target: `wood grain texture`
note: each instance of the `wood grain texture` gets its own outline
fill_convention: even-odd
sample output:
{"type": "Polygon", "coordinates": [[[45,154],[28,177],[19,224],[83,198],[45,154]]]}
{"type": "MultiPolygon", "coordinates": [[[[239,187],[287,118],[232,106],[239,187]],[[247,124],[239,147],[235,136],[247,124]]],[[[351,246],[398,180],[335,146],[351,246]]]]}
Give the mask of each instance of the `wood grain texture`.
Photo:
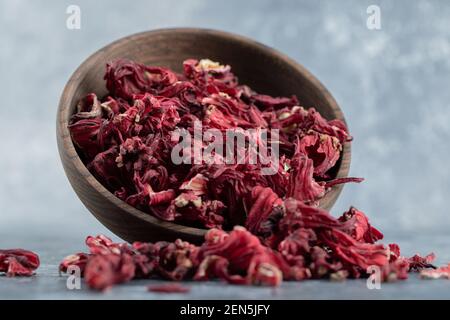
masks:
{"type": "MultiPolygon", "coordinates": [[[[287,96],[295,94],[304,107],[314,107],[327,119],[340,119],[345,121],[342,111],[327,89],[306,69],[278,51],[244,37],[219,31],[203,29],[178,28],[176,29],[164,29],[140,33],[123,38],[97,51],[81,64],[71,77],[65,87],[61,97],[57,114],[57,142],[60,155],[66,175],[79,198],[96,218],[115,234],[127,241],[145,241],[174,240],[178,238],[196,243],[201,242],[206,230],[165,222],[134,208],[116,197],[96,180],[87,169],[79,157],[71,139],[67,126],[80,98],[91,92],[101,96],[107,93],[103,78],[107,61],[117,58],[127,58],[146,64],[164,66],[181,72],[182,61],[188,58],[207,58],[231,65],[234,73],[238,76],[240,83],[246,84],[262,93],[287,96]]],[[[336,167],[335,174],[339,178],[348,176],[351,156],[350,144],[345,143],[342,156],[336,167]]],[[[320,202],[321,207],[328,210],[333,206],[342,189],[342,185],[333,188],[320,202]]]]}

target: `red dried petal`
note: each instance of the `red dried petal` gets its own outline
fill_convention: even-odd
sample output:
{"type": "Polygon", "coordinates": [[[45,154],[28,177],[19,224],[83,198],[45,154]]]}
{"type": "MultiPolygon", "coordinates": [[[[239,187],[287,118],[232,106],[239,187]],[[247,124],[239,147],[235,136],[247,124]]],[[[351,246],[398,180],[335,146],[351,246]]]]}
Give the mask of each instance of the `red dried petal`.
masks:
{"type": "Polygon", "coordinates": [[[358,242],[345,233],[336,229],[331,229],[320,233],[319,237],[325,244],[333,250],[334,254],[341,259],[343,263],[360,268],[365,271],[370,266],[374,265],[382,267],[388,263],[389,259],[389,252],[383,245],[379,244],[379,245],[367,243],[362,243],[358,242]]]}
{"type": "Polygon", "coordinates": [[[165,278],[179,281],[191,276],[194,274],[199,262],[198,258],[199,248],[196,246],[180,240],[177,240],[173,243],[169,243],[163,244],[158,253],[158,265],[157,263],[158,272],[165,278]]]}
{"type": "Polygon", "coordinates": [[[149,67],[124,59],[119,59],[107,64],[105,77],[107,89],[114,95],[126,99],[132,98],[134,94],[149,92],[154,92],[158,87],[170,85],[174,83],[178,80],[176,74],[167,69],[154,67],[149,67]]]}
{"type": "Polygon", "coordinates": [[[113,254],[120,255],[125,247],[125,244],[118,244],[114,243],[111,239],[103,235],[99,235],[95,237],[91,236],[88,236],[85,241],[86,244],[90,250],[90,253],[94,255],[98,254],[103,255],[113,254]]]}
{"type": "Polygon", "coordinates": [[[425,279],[450,279],[450,263],[446,266],[440,267],[436,269],[432,270],[421,270],[420,272],[420,276],[425,279]]]}
{"type": "Polygon", "coordinates": [[[279,227],[281,231],[285,233],[300,228],[323,229],[326,228],[342,228],[342,223],[332,216],[326,211],[320,208],[307,205],[302,202],[292,198],[288,198],[284,202],[286,213],[285,217],[280,222],[279,227]]]}
{"type": "Polygon", "coordinates": [[[325,192],[325,188],[321,185],[315,181],[313,177],[314,171],[313,161],[298,153],[291,161],[291,169],[288,189],[287,190],[287,197],[291,197],[297,199],[295,200],[303,201],[307,203],[313,203],[320,198],[324,196],[325,192]]]}
{"type": "Polygon", "coordinates": [[[298,105],[298,100],[296,96],[286,97],[272,97],[268,95],[258,94],[256,94],[251,96],[251,100],[259,107],[263,109],[279,109],[285,107],[292,107],[298,105]]]}
{"type": "Polygon", "coordinates": [[[77,106],[77,113],[74,114],[71,119],[71,122],[75,122],[84,119],[100,119],[102,116],[102,106],[97,97],[95,93],[91,93],[86,96],[82,99],[80,101],[77,106]]]}
{"type": "Polygon", "coordinates": [[[281,206],[282,201],[274,191],[270,188],[264,188],[260,186],[255,186],[251,192],[250,199],[250,204],[251,208],[248,214],[245,226],[250,232],[256,235],[264,237],[268,237],[274,230],[266,230],[272,226],[268,226],[270,223],[270,219],[273,218],[277,211],[276,208],[281,206]]]}
{"type": "Polygon", "coordinates": [[[344,230],[349,234],[357,241],[370,243],[374,243],[379,240],[383,238],[383,234],[378,230],[370,225],[369,221],[366,215],[362,212],[353,207],[351,207],[348,211],[343,213],[343,214],[339,219],[339,221],[344,222],[344,230]]]}
{"type": "Polygon", "coordinates": [[[84,271],[90,255],[89,254],[81,253],[77,253],[68,256],[64,258],[61,262],[59,266],[59,271],[64,273],[68,271],[69,267],[74,266],[78,267],[79,268],[82,275],[84,274],[84,271]]]}
{"type": "Polygon", "coordinates": [[[391,282],[399,280],[404,280],[408,278],[409,266],[410,268],[409,262],[406,260],[408,259],[400,258],[390,262],[389,263],[382,267],[382,280],[387,282],[391,282]]]}
{"type": "Polygon", "coordinates": [[[217,230],[213,230],[209,231],[205,238],[205,242],[200,251],[200,256],[203,260],[194,279],[206,279],[214,277],[219,277],[231,283],[242,284],[278,285],[282,279],[283,271],[287,272],[287,265],[284,265],[284,261],[275,252],[261,244],[257,237],[251,234],[242,227],[236,227],[228,235],[217,230]]]}
{"type": "Polygon", "coordinates": [[[82,119],[70,125],[69,124],[69,128],[73,142],[79,148],[89,157],[94,157],[100,152],[100,148],[98,139],[98,135],[100,131],[101,126],[104,120],[100,119],[82,119]]]}
{"type": "Polygon", "coordinates": [[[153,285],[148,287],[148,291],[152,292],[163,293],[187,293],[191,290],[189,289],[191,288],[183,286],[179,284],[174,284],[170,283],[170,284],[157,285],[153,285]]]}
{"type": "Polygon", "coordinates": [[[40,263],[38,255],[30,251],[21,249],[9,249],[7,250],[0,250],[0,273],[4,272],[8,276],[12,277],[17,276],[29,276],[33,275],[35,270],[39,267],[40,263]]]}
{"type": "Polygon", "coordinates": [[[313,160],[314,170],[314,175],[320,177],[325,177],[328,170],[334,167],[340,157],[342,146],[338,139],[336,137],[325,134],[320,134],[316,132],[311,132],[311,133],[301,138],[298,145],[299,152],[305,155],[309,158],[313,160]]]}
{"type": "Polygon", "coordinates": [[[400,246],[399,248],[398,244],[393,243],[388,245],[390,253],[390,262],[396,261],[400,256],[400,246]]]}
{"type": "Polygon", "coordinates": [[[435,260],[435,256],[434,253],[431,253],[424,257],[423,257],[417,254],[407,259],[409,264],[410,270],[417,271],[419,271],[425,268],[431,268],[435,269],[436,267],[431,263],[435,260]]]}
{"type": "Polygon", "coordinates": [[[125,253],[120,255],[112,254],[98,254],[90,257],[86,265],[84,273],[85,281],[90,288],[98,290],[105,290],[116,284],[126,282],[132,279],[135,274],[135,266],[131,255],[125,253]]]}

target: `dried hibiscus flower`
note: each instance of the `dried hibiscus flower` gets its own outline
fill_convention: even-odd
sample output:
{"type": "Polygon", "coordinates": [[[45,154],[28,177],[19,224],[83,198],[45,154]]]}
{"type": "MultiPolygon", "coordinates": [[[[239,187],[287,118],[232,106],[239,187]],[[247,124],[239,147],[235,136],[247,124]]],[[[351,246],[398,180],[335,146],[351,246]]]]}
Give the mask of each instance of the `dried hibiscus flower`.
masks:
{"type": "Polygon", "coordinates": [[[152,285],[154,286],[148,286],[148,291],[152,292],[161,293],[187,293],[191,290],[190,289],[189,287],[185,287],[179,284],[173,283],[175,284],[152,285]]]}
{"type": "Polygon", "coordinates": [[[0,273],[6,273],[6,275],[10,277],[19,276],[29,276],[33,275],[35,270],[39,267],[40,263],[38,255],[30,251],[25,250],[21,249],[11,249],[7,250],[0,250],[0,273]]]}
{"type": "Polygon", "coordinates": [[[441,279],[439,278],[446,279],[450,279],[450,263],[446,266],[445,266],[430,270],[424,270],[420,271],[420,276],[425,279],[441,279]]]}

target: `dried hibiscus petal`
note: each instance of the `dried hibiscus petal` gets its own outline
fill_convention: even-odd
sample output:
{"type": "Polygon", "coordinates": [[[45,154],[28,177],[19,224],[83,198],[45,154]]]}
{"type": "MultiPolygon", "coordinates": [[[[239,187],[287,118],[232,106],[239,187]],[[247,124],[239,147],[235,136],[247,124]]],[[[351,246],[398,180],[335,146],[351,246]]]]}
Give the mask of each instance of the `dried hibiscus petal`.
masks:
{"type": "Polygon", "coordinates": [[[152,292],[161,293],[186,293],[190,291],[190,288],[188,287],[183,286],[179,284],[175,284],[169,283],[170,284],[157,285],[153,285],[148,287],[148,291],[152,292]]]}
{"type": "MultiPolygon", "coordinates": [[[[384,235],[372,226],[364,213],[352,207],[338,219],[319,207],[321,199],[335,186],[351,182],[362,182],[361,178],[335,176],[344,149],[352,139],[344,122],[338,119],[328,120],[313,108],[303,108],[296,96],[276,97],[257,92],[245,85],[239,83],[230,66],[206,59],[189,59],[183,62],[183,75],[166,68],[146,65],[124,59],[118,59],[107,63],[105,78],[108,95],[102,98],[92,92],[80,100],[69,126],[72,140],[91,173],[116,196],[127,203],[160,219],[190,226],[210,229],[206,234],[204,243],[199,247],[183,241],[127,244],[115,243],[105,236],[89,237],[85,240],[90,252],[67,256],[60,264],[60,270],[65,273],[72,265],[80,268],[89,286],[99,291],[135,278],[161,277],[172,280],[202,280],[220,278],[230,283],[245,284],[278,285],[282,280],[302,280],[312,278],[326,278],[337,280],[368,275],[367,267],[374,265],[381,267],[383,281],[406,279],[408,272],[430,268],[433,256],[405,258],[401,256],[399,247],[393,243],[387,247],[377,242],[384,235]],[[254,151],[260,161],[252,161],[252,156],[220,139],[224,134],[232,136],[254,151]],[[172,152],[177,150],[183,137],[182,132],[195,137],[180,148],[182,161],[175,161],[172,152]],[[269,130],[265,140],[260,134],[269,130]],[[272,174],[265,175],[266,169],[272,169],[272,174]],[[204,159],[197,156],[210,152],[204,159]]],[[[0,258],[0,270],[9,274],[26,274],[32,272],[19,257],[0,258]]],[[[448,270],[443,268],[428,276],[446,276],[448,270]]],[[[159,291],[171,291],[170,287],[162,287],[159,291]]]]}
{"type": "Polygon", "coordinates": [[[96,155],[100,152],[98,137],[103,120],[101,119],[82,119],[68,126],[70,130],[72,139],[76,146],[82,150],[88,157],[92,157],[96,155]]]}
{"type": "Polygon", "coordinates": [[[450,279],[450,263],[446,266],[440,267],[436,269],[428,270],[421,270],[420,272],[420,276],[425,279],[450,279]]]}
{"type": "Polygon", "coordinates": [[[103,235],[99,235],[95,237],[89,236],[86,239],[86,244],[90,250],[90,253],[94,255],[98,254],[102,255],[113,254],[120,255],[126,246],[125,244],[119,244],[115,243],[109,238],[103,235]]]}
{"type": "Polygon", "coordinates": [[[59,266],[59,271],[62,272],[66,273],[71,266],[74,266],[80,269],[81,274],[84,274],[84,271],[90,255],[89,254],[81,253],[77,253],[68,256],[64,258],[61,262],[59,266]]]}
{"type": "Polygon", "coordinates": [[[107,89],[114,95],[121,98],[128,99],[132,98],[133,95],[138,93],[153,92],[153,90],[159,87],[173,84],[178,80],[176,74],[167,69],[154,67],[148,67],[138,63],[123,59],[119,59],[107,64],[105,77],[107,89]]]}
{"type": "Polygon", "coordinates": [[[198,261],[199,248],[194,245],[188,243],[177,239],[174,243],[167,243],[160,248],[158,254],[158,272],[164,277],[173,280],[182,280],[192,275],[195,271],[198,261]]]}
{"type": "Polygon", "coordinates": [[[11,249],[7,250],[0,250],[0,273],[6,273],[6,275],[11,277],[18,276],[29,276],[33,275],[35,270],[39,267],[40,263],[38,255],[30,251],[25,250],[21,249],[11,249]]]}
{"type": "Polygon", "coordinates": [[[435,260],[435,256],[434,253],[431,253],[424,257],[423,257],[417,254],[412,257],[407,259],[409,264],[410,270],[419,271],[425,268],[431,268],[435,269],[436,267],[431,263],[435,260]]]}
{"type": "Polygon", "coordinates": [[[287,197],[291,197],[303,202],[310,203],[314,202],[325,194],[325,189],[322,185],[315,181],[313,177],[314,171],[313,160],[310,159],[298,153],[292,160],[290,164],[291,168],[290,179],[288,188],[287,193],[287,197]]]}
{"type": "Polygon", "coordinates": [[[250,201],[252,202],[251,207],[246,220],[246,227],[251,233],[265,237],[269,236],[272,232],[272,230],[267,230],[268,223],[277,211],[277,207],[281,206],[282,200],[278,196],[270,187],[264,188],[260,186],[256,186],[251,192],[250,198],[251,197],[250,201]]]}
{"type": "Polygon", "coordinates": [[[320,233],[320,239],[329,247],[333,250],[334,254],[346,264],[360,268],[365,271],[370,266],[374,265],[382,267],[388,263],[388,250],[383,245],[379,244],[361,243],[356,241],[352,237],[345,233],[336,229],[332,229],[320,233]]]}
{"type": "Polygon", "coordinates": [[[196,275],[195,279],[207,279],[213,277],[219,277],[231,283],[244,284],[278,285],[283,277],[283,271],[287,267],[284,262],[278,254],[270,249],[262,245],[259,239],[241,227],[235,227],[233,231],[228,236],[218,230],[214,230],[209,231],[205,238],[205,244],[201,247],[200,256],[203,260],[196,275]]]}
{"type": "Polygon", "coordinates": [[[295,96],[289,97],[273,97],[266,95],[260,94],[256,94],[251,96],[251,101],[256,105],[264,109],[269,109],[267,108],[276,109],[286,107],[290,107],[298,105],[298,101],[296,97],[295,96]]]}
{"type": "Polygon", "coordinates": [[[394,261],[392,261],[382,267],[381,272],[382,270],[382,280],[387,282],[391,282],[399,280],[403,280],[408,278],[408,274],[410,266],[408,260],[402,257],[394,261]]]}
{"type": "Polygon", "coordinates": [[[105,290],[116,284],[131,280],[135,274],[135,266],[132,257],[127,254],[115,255],[117,254],[98,254],[91,257],[87,263],[84,272],[85,281],[91,288],[99,290],[105,290]]]}
{"type": "Polygon", "coordinates": [[[362,212],[353,207],[351,207],[348,211],[343,213],[343,214],[338,220],[342,222],[346,225],[346,232],[350,234],[355,240],[370,243],[374,243],[379,240],[383,238],[383,234],[378,230],[370,225],[367,216],[362,212]]]}

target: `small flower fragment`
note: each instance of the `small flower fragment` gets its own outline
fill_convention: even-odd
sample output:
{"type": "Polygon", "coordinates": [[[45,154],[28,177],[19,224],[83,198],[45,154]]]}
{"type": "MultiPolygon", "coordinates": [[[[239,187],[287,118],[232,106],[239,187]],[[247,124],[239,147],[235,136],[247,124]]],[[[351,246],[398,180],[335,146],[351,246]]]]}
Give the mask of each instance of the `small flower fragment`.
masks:
{"type": "Polygon", "coordinates": [[[15,249],[1,250],[0,248],[0,273],[5,273],[7,277],[24,276],[29,276],[33,275],[35,270],[39,267],[40,263],[38,255],[30,251],[21,249],[15,249]]]}
{"type": "Polygon", "coordinates": [[[409,264],[410,270],[416,271],[420,271],[423,269],[427,268],[431,268],[436,269],[436,267],[431,263],[435,260],[435,256],[434,253],[431,253],[424,257],[423,257],[417,254],[407,259],[409,264]]]}
{"type": "Polygon", "coordinates": [[[127,254],[115,255],[117,254],[96,254],[89,258],[84,271],[85,280],[89,287],[98,290],[106,290],[113,286],[113,285],[129,281],[135,276],[135,266],[131,255],[127,254]]]}
{"type": "Polygon", "coordinates": [[[446,266],[445,266],[430,270],[421,270],[420,273],[421,278],[426,279],[450,279],[450,263],[446,266]]]}
{"type": "Polygon", "coordinates": [[[277,207],[281,206],[282,200],[278,196],[272,189],[268,187],[264,188],[260,186],[256,186],[251,192],[251,208],[248,214],[246,221],[246,228],[252,233],[256,235],[268,236],[273,231],[269,229],[275,226],[269,227],[270,219],[273,219],[277,211],[277,207]]]}
{"type": "Polygon", "coordinates": [[[345,231],[348,233],[357,241],[369,243],[374,243],[379,240],[383,239],[383,234],[378,230],[370,225],[367,216],[362,212],[353,207],[351,207],[348,211],[343,213],[343,214],[338,220],[342,222],[349,228],[345,231]]]}
{"type": "Polygon", "coordinates": [[[107,64],[106,69],[105,80],[107,81],[106,85],[109,91],[116,96],[125,99],[130,99],[135,94],[143,92],[151,92],[157,88],[173,84],[178,80],[176,74],[169,70],[164,68],[153,67],[149,67],[124,59],[119,59],[107,64]]]}
{"type": "Polygon", "coordinates": [[[90,255],[85,253],[75,253],[77,254],[72,254],[65,257],[61,262],[59,266],[59,271],[65,273],[67,273],[70,267],[78,267],[82,275],[83,274],[86,267],[86,265],[90,255]]]}
{"type": "Polygon", "coordinates": [[[299,140],[299,149],[302,154],[313,160],[314,168],[314,175],[320,177],[325,177],[327,172],[334,166],[340,157],[342,146],[339,140],[334,136],[319,133],[312,131],[311,133],[306,135],[299,140]]]}
{"type": "Polygon", "coordinates": [[[355,240],[347,234],[336,229],[331,229],[331,230],[321,233],[321,239],[327,246],[331,248],[338,258],[344,263],[366,270],[370,266],[374,265],[382,267],[388,263],[388,250],[382,244],[360,243],[355,240]]]}
{"type": "Polygon", "coordinates": [[[208,232],[205,237],[205,242],[200,250],[200,257],[202,261],[194,278],[197,280],[204,280],[216,278],[221,278],[231,283],[238,284],[270,285],[272,286],[280,284],[283,278],[283,269],[287,267],[284,262],[278,254],[270,249],[261,244],[258,238],[250,233],[244,227],[235,227],[228,235],[223,231],[213,229],[208,232]]]}
{"type": "Polygon", "coordinates": [[[167,243],[159,247],[157,258],[158,259],[157,270],[161,276],[167,279],[179,281],[190,277],[194,274],[196,266],[198,265],[198,260],[199,248],[196,246],[179,239],[172,243],[167,243]]]}
{"type": "Polygon", "coordinates": [[[188,293],[190,290],[190,288],[177,283],[171,283],[167,284],[157,285],[152,285],[148,287],[148,292],[165,293],[169,294],[172,293],[188,293]]]}

